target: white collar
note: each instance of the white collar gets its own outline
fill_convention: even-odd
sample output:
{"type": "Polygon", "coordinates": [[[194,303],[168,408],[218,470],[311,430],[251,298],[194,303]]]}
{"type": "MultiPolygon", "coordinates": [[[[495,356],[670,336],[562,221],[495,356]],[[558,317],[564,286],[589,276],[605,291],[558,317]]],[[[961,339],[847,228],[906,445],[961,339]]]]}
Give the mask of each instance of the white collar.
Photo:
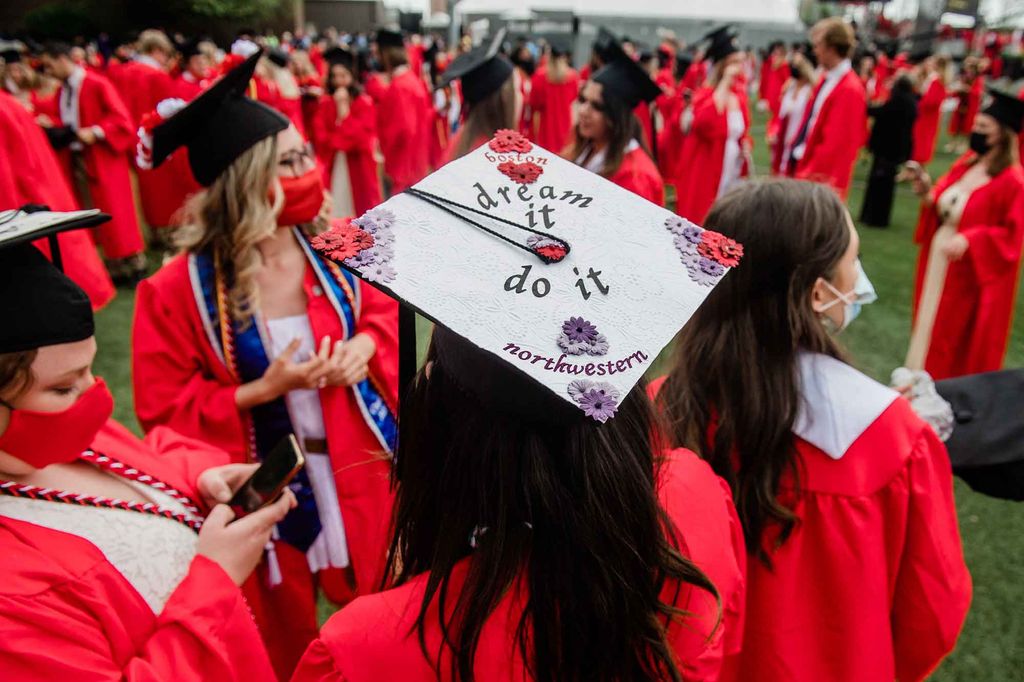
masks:
{"type": "Polygon", "coordinates": [[[840,460],[853,444],[898,397],[898,393],[875,381],[848,365],[827,355],[801,351],[798,357],[799,382],[801,399],[793,430],[796,435],[823,451],[834,460],[840,460]]]}
{"type": "Polygon", "coordinates": [[[85,78],[86,74],[84,67],[77,65],[67,79],[67,83],[73,90],[77,91],[80,87],[85,78]]]}
{"type": "Polygon", "coordinates": [[[838,80],[848,72],[852,70],[852,64],[850,59],[845,59],[831,69],[827,71],[825,76],[827,80],[838,80]]]}
{"type": "Polygon", "coordinates": [[[134,58],[136,62],[159,70],[163,70],[163,66],[156,60],[152,57],[148,55],[138,55],[134,58]]]}
{"type": "MultiPolygon", "coordinates": [[[[599,173],[603,167],[607,153],[607,146],[603,149],[593,154],[588,162],[584,166],[583,161],[590,152],[589,144],[575,161],[576,165],[582,165],[588,170],[595,173],[599,173]]],[[[640,148],[639,142],[634,138],[629,141],[624,150],[624,155],[640,148]]]]}

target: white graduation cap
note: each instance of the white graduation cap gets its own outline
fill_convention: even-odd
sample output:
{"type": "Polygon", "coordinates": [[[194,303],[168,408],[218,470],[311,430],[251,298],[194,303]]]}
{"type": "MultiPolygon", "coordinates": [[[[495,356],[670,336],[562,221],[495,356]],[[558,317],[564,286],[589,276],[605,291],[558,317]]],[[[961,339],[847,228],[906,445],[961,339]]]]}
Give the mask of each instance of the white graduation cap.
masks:
{"type": "Polygon", "coordinates": [[[351,271],[478,347],[518,370],[588,416],[604,422],[727,271],[738,263],[743,247],[717,233],[708,231],[530,142],[514,131],[501,130],[485,145],[438,170],[413,187],[349,223],[341,223],[313,240],[313,246],[351,271]]]}

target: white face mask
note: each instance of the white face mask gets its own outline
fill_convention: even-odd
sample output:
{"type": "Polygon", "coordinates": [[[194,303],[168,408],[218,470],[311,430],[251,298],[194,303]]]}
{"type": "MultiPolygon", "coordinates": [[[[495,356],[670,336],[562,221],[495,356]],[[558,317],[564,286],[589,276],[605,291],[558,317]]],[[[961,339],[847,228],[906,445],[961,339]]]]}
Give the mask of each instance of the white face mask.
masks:
{"type": "Polygon", "coordinates": [[[870,304],[877,300],[877,295],[871,283],[863,269],[861,263],[858,258],[855,265],[857,272],[857,278],[853,290],[844,294],[840,292],[827,280],[822,280],[836,298],[821,308],[820,312],[823,313],[840,302],[844,304],[842,325],[836,327],[829,317],[825,316],[826,323],[834,328],[837,332],[846,329],[860,313],[863,305],[870,304]]]}

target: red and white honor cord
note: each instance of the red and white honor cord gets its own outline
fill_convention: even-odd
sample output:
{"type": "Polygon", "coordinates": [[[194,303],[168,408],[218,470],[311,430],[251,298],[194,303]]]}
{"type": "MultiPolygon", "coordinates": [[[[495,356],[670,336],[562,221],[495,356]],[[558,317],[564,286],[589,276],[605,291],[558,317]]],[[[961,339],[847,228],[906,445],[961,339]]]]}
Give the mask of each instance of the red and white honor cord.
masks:
{"type": "Polygon", "coordinates": [[[7,496],[77,505],[98,508],[119,509],[158,516],[179,522],[197,533],[204,521],[199,509],[192,500],[172,487],[150,476],[110,458],[92,451],[86,451],[81,454],[81,459],[128,480],[133,480],[165,493],[183,504],[187,511],[183,513],[154,503],[144,503],[100,496],[89,495],[0,480],[0,494],[7,496]]]}

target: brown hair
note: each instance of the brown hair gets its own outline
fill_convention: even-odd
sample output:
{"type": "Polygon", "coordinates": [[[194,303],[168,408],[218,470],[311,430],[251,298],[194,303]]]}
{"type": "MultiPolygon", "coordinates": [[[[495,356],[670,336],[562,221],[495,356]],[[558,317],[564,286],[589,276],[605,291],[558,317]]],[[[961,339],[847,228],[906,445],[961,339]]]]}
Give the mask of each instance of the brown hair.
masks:
{"type": "Polygon", "coordinates": [[[833,190],[821,184],[792,180],[770,180],[744,183],[715,202],[704,224],[742,243],[744,260],[714,289],[678,337],[673,366],[657,400],[665,416],[672,447],[688,447],[705,459],[731,486],[749,551],[770,566],[771,542],[766,542],[766,530],[776,526],[779,533],[770,535],[779,545],[786,540],[798,521],[789,502],[778,498],[783,479],[798,498],[800,473],[792,430],[801,400],[796,363],[801,350],[842,359],[841,351],[809,304],[818,277],[831,278],[837,264],[851,243],[845,207],[833,190]]]}
{"type": "Polygon", "coordinates": [[[478,139],[493,137],[497,130],[505,128],[512,129],[516,127],[515,114],[515,81],[511,73],[504,84],[497,90],[478,102],[468,106],[465,122],[453,158],[459,158],[470,152],[478,139]]]}
{"type": "MultiPolygon", "coordinates": [[[[626,153],[626,148],[632,140],[636,140],[645,153],[651,155],[644,139],[640,122],[633,111],[619,98],[610,94],[608,90],[602,87],[603,113],[609,129],[609,139],[604,164],[600,172],[601,177],[609,178],[619,170],[626,153]]],[[[568,146],[562,151],[561,156],[573,162],[583,154],[590,144],[590,140],[582,137],[579,133],[578,121],[572,132],[572,138],[568,146]]]]}
{"type": "Polygon", "coordinates": [[[842,19],[837,17],[830,17],[817,22],[812,28],[811,33],[819,35],[824,45],[833,49],[841,58],[845,59],[851,54],[856,43],[856,38],[852,26],[842,19]]]}
{"type": "Polygon", "coordinates": [[[36,358],[37,349],[0,354],[0,395],[7,395],[6,400],[11,401],[31,386],[32,380],[31,366],[36,358]]]}
{"type": "MultiPolygon", "coordinates": [[[[1001,134],[999,141],[995,145],[996,153],[988,164],[986,170],[989,177],[995,177],[1019,161],[1018,141],[1018,134],[1006,125],[999,123],[1001,134]]],[[[970,164],[977,163],[982,157],[978,156],[970,164]]]]}
{"type": "Polygon", "coordinates": [[[405,46],[381,46],[379,49],[381,63],[385,70],[389,72],[403,65],[409,64],[405,46]]]}
{"type": "Polygon", "coordinates": [[[156,29],[147,29],[140,34],[138,40],[138,50],[140,54],[147,55],[157,51],[163,52],[166,56],[170,57],[174,55],[175,51],[174,47],[170,40],[164,32],[156,29]]]}

